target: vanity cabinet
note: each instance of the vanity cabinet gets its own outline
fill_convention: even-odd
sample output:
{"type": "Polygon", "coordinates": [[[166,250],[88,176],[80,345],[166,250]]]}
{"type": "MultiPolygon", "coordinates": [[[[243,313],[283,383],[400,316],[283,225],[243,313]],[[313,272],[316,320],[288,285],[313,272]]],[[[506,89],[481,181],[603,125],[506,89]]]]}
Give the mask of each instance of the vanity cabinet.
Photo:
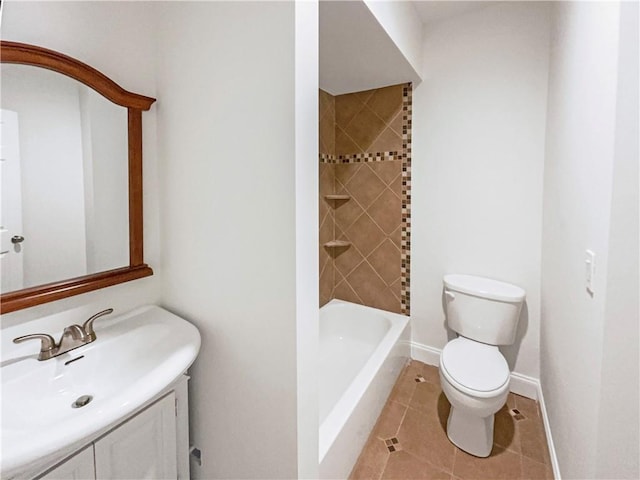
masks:
{"type": "Polygon", "coordinates": [[[42,480],[95,480],[94,455],[93,446],[89,446],[73,456],[60,465],[39,478],[42,480]]]}
{"type": "Polygon", "coordinates": [[[101,439],[94,443],[96,479],[177,479],[176,422],[175,396],[172,392],[101,439]]]}
{"type": "Polygon", "coordinates": [[[172,390],[157,399],[145,408],[110,430],[73,455],[36,478],[38,480],[76,480],[189,479],[188,446],[188,423],[186,403],[186,378],[172,390]]]}

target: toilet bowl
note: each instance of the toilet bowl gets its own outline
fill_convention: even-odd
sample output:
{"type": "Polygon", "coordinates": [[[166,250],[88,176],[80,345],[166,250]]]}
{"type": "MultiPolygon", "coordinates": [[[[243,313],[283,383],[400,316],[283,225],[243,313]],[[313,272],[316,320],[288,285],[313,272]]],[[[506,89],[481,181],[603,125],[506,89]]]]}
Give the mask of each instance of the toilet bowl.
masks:
{"type": "Polygon", "coordinates": [[[461,449],[478,457],[489,456],[493,443],[494,414],[505,404],[509,391],[510,377],[507,362],[496,347],[473,341],[460,336],[446,345],[441,355],[439,369],[442,389],[452,406],[447,423],[447,435],[451,442],[461,449]]]}
{"type": "Polygon", "coordinates": [[[475,456],[486,457],[490,455],[493,444],[494,414],[505,404],[509,392],[510,374],[508,364],[497,346],[514,343],[520,311],[525,297],[525,291],[514,285],[481,277],[466,275],[446,275],[444,279],[444,296],[448,326],[460,335],[446,344],[440,357],[440,379],[443,392],[451,404],[451,409],[447,423],[447,436],[454,445],[475,456]]]}

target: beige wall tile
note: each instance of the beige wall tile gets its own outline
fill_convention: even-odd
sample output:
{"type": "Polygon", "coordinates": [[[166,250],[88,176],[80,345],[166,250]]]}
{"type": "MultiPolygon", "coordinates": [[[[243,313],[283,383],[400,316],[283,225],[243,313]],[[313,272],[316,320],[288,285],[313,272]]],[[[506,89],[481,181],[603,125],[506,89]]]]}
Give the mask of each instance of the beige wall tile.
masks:
{"type": "Polygon", "coordinates": [[[345,202],[335,209],[335,217],[336,225],[343,231],[347,229],[358,217],[364,213],[363,209],[354,199],[345,202]]]}
{"type": "Polygon", "coordinates": [[[365,162],[358,172],[348,183],[345,187],[347,192],[366,210],[376,198],[386,189],[385,185],[365,162]]]}
{"type": "Polygon", "coordinates": [[[367,256],[385,239],[385,234],[373,221],[367,214],[362,214],[345,232],[346,236],[355,244],[362,255],[367,256]]]}
{"type": "Polygon", "coordinates": [[[354,268],[362,262],[364,258],[359,252],[357,248],[353,245],[352,245],[342,253],[340,255],[336,256],[334,261],[336,269],[344,276],[346,276],[353,271],[354,268]]]}
{"type": "Polygon", "coordinates": [[[358,304],[363,304],[363,302],[345,279],[337,284],[334,290],[334,298],[358,304]]]}
{"type": "Polygon", "coordinates": [[[321,225],[319,231],[319,238],[320,246],[334,239],[334,223],[332,215],[328,214],[325,217],[325,221],[321,225]]]}
{"type": "Polygon", "coordinates": [[[401,299],[401,278],[397,278],[399,279],[397,280],[390,285],[389,288],[390,291],[399,302],[401,299]]]}
{"type": "Polygon", "coordinates": [[[340,127],[336,126],[335,143],[335,149],[336,155],[348,155],[352,154],[363,153],[364,150],[346,133],[340,127]]]}
{"type": "Polygon", "coordinates": [[[319,287],[320,293],[319,302],[321,306],[325,304],[331,300],[333,292],[334,273],[333,270],[334,268],[332,262],[328,262],[328,263],[320,275],[319,282],[319,287]]]}
{"type": "Polygon", "coordinates": [[[402,137],[403,131],[403,113],[401,109],[392,120],[388,124],[390,128],[402,137]]]}
{"type": "Polygon", "coordinates": [[[371,97],[366,101],[366,105],[378,116],[386,123],[389,124],[402,109],[403,95],[403,85],[396,85],[387,87],[376,89],[371,97]]]}
{"type": "Polygon", "coordinates": [[[346,278],[351,287],[365,304],[377,307],[379,299],[387,288],[384,282],[379,277],[367,262],[361,262],[346,278]]]}
{"type": "Polygon", "coordinates": [[[389,127],[386,127],[378,136],[367,148],[367,152],[371,153],[378,152],[391,152],[389,151],[401,152],[403,143],[401,136],[389,127]]]}
{"type": "Polygon", "coordinates": [[[401,313],[401,304],[399,300],[394,296],[389,287],[387,287],[378,294],[377,293],[375,300],[369,305],[372,307],[391,312],[396,313],[401,313]]]}
{"type": "Polygon", "coordinates": [[[335,154],[335,98],[325,91],[319,90],[319,153],[324,154],[335,154]]]}
{"type": "MultiPolygon", "coordinates": [[[[398,160],[391,161],[371,162],[369,165],[372,170],[384,183],[388,185],[401,174],[402,170],[402,161],[398,160]]],[[[397,191],[396,192],[399,196],[401,192],[397,191]]]]}
{"type": "Polygon", "coordinates": [[[401,225],[401,201],[399,197],[387,188],[376,199],[369,208],[367,212],[377,224],[386,234],[390,235],[401,225]]]}
{"type": "MultiPolygon", "coordinates": [[[[320,252],[320,262],[331,261],[334,274],[331,296],[392,311],[400,312],[401,285],[399,280],[401,259],[400,247],[401,233],[401,181],[402,160],[388,161],[320,164],[320,195],[332,193],[352,195],[351,200],[338,202],[320,199],[320,237],[322,242],[334,239],[347,239],[354,244],[349,248],[325,250],[320,252]],[[368,269],[374,272],[370,279],[361,273],[368,269]],[[372,256],[363,264],[366,255],[372,256]],[[342,282],[342,275],[349,277],[342,282]]],[[[402,153],[402,118],[403,84],[333,97],[325,91],[319,91],[319,121],[321,153],[334,156],[390,152],[402,153]]],[[[329,290],[324,277],[323,296],[329,290]]]]}
{"type": "Polygon", "coordinates": [[[348,126],[355,117],[364,107],[363,101],[356,94],[347,94],[343,95],[335,96],[335,117],[336,125],[344,130],[348,126]]]}
{"type": "Polygon", "coordinates": [[[321,196],[327,194],[333,193],[335,180],[335,165],[324,163],[319,163],[319,192],[321,196]]]}
{"type": "Polygon", "coordinates": [[[401,226],[399,226],[399,227],[395,229],[393,233],[389,237],[400,250],[401,246],[401,226]]]}
{"type": "Polygon", "coordinates": [[[364,104],[367,102],[376,91],[376,89],[370,89],[372,90],[368,90],[359,92],[355,92],[351,94],[347,94],[349,95],[353,95],[357,98],[364,104]]]}
{"type": "Polygon", "coordinates": [[[399,259],[400,257],[400,250],[395,246],[391,240],[387,239],[383,241],[383,243],[374,250],[367,258],[368,261],[378,274],[385,282],[388,286],[392,285],[395,281],[399,280],[401,271],[399,259]]]}
{"type": "Polygon", "coordinates": [[[353,163],[349,164],[335,164],[335,177],[337,182],[342,186],[346,186],[356,173],[363,167],[363,163],[353,163]]]}
{"type": "MultiPolygon", "coordinates": [[[[369,108],[365,107],[357,113],[351,122],[343,129],[356,144],[365,152],[370,152],[369,147],[386,127],[386,124],[373,112],[369,108]]],[[[346,153],[357,153],[355,152],[343,152],[346,153]]]]}
{"type": "Polygon", "coordinates": [[[401,198],[402,194],[402,175],[400,174],[389,184],[389,188],[401,198]]]}

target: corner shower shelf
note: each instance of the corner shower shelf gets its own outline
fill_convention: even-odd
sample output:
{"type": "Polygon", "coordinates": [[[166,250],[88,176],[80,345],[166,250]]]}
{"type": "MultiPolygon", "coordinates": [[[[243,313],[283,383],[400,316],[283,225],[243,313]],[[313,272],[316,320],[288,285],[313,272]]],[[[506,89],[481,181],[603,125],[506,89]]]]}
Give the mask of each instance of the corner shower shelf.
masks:
{"type": "Polygon", "coordinates": [[[340,194],[327,194],[329,195],[324,195],[325,200],[348,200],[352,197],[350,195],[340,194]]]}
{"type": "Polygon", "coordinates": [[[345,247],[349,247],[352,243],[348,241],[338,240],[334,240],[323,244],[324,247],[333,248],[345,247]]]}

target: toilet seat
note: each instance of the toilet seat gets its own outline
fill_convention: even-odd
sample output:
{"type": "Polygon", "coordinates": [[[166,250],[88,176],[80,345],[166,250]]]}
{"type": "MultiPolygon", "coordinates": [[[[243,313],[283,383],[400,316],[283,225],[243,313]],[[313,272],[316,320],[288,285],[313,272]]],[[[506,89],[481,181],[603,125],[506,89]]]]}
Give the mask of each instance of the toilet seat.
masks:
{"type": "Polygon", "coordinates": [[[509,385],[510,374],[507,362],[496,346],[488,345],[462,337],[450,341],[444,348],[440,358],[441,371],[446,379],[453,387],[469,395],[481,398],[488,398],[502,394],[509,385]]]}

